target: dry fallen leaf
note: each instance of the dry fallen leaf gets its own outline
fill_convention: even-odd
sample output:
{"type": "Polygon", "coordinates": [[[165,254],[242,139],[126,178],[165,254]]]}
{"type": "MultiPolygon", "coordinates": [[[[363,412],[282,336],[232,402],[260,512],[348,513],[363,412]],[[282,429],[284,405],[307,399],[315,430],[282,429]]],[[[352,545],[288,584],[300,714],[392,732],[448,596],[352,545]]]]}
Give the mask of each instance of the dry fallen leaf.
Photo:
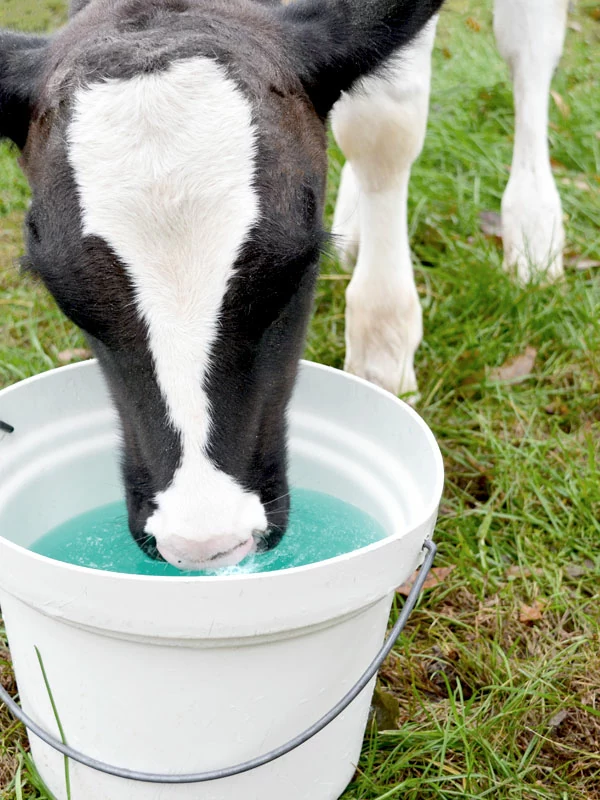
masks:
{"type": "Polygon", "coordinates": [[[594,563],[591,559],[587,559],[581,564],[570,564],[565,568],[565,572],[569,578],[576,580],[590,573],[594,568],[594,563]]]}
{"type": "Polygon", "coordinates": [[[543,616],[544,604],[541,600],[537,600],[531,607],[524,604],[521,605],[519,620],[521,623],[528,624],[542,620],[543,616]]]}
{"type": "Polygon", "coordinates": [[[580,191],[591,192],[592,190],[590,185],[586,176],[577,176],[573,177],[564,177],[559,180],[562,185],[569,186],[579,189],[580,191]]]}
{"type": "Polygon", "coordinates": [[[466,21],[466,25],[473,31],[476,32],[480,32],[481,30],[481,25],[477,20],[472,17],[468,17],[466,21]]]}
{"type": "Polygon", "coordinates": [[[502,223],[501,216],[499,213],[492,211],[484,211],[479,214],[480,227],[482,232],[485,236],[496,238],[502,238],[502,223]]]}
{"type": "Polygon", "coordinates": [[[567,267],[582,271],[595,268],[600,267],[600,260],[574,257],[566,259],[565,263],[567,267]]]}
{"type": "MultiPolygon", "coordinates": [[[[423,586],[423,590],[429,590],[434,588],[443,583],[455,569],[457,565],[452,565],[445,567],[433,568],[430,573],[423,586]]],[[[401,595],[407,597],[412,589],[419,573],[416,571],[408,581],[396,590],[401,595]]]]}
{"type": "Polygon", "coordinates": [[[527,347],[524,353],[514,358],[510,359],[502,366],[491,371],[490,378],[494,381],[503,381],[518,382],[528,377],[532,373],[537,356],[537,350],[532,347],[527,347]]]}
{"type": "Polygon", "coordinates": [[[562,725],[569,715],[568,710],[564,709],[555,714],[548,722],[548,727],[555,730],[559,728],[562,725]]]}
{"type": "Polygon", "coordinates": [[[91,358],[93,354],[88,349],[80,348],[75,348],[60,352],[57,357],[59,364],[68,364],[74,361],[86,360],[91,358]]]}
{"type": "Polygon", "coordinates": [[[551,95],[560,113],[564,118],[568,118],[571,114],[571,110],[569,106],[561,95],[555,90],[551,90],[551,95]]]}
{"type": "Polygon", "coordinates": [[[505,575],[508,579],[515,577],[531,577],[531,569],[522,567],[518,565],[513,565],[506,570],[505,575]]]}
{"type": "Polygon", "coordinates": [[[527,567],[522,567],[518,565],[513,565],[506,570],[505,575],[508,580],[518,577],[529,578],[535,575],[542,575],[544,571],[540,568],[536,568],[532,569],[527,567]]]}

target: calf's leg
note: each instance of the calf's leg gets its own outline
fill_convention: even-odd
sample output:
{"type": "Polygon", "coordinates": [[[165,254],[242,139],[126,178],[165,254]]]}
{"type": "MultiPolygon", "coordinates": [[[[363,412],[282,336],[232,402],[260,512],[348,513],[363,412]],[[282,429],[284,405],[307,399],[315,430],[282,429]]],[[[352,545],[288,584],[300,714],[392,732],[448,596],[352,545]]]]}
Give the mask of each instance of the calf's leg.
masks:
{"type": "Polygon", "coordinates": [[[539,276],[551,282],[563,275],[563,253],[565,237],[561,202],[551,170],[548,140],[548,109],[551,80],[562,53],[566,31],[568,0],[495,0],[494,27],[500,53],[510,66],[514,85],[515,111],[515,141],[511,174],[502,202],[502,217],[505,269],[524,284],[539,276]]]}
{"type": "Polygon", "coordinates": [[[346,370],[365,378],[396,394],[417,393],[417,384],[414,367],[414,356],[423,335],[422,312],[415,284],[408,236],[407,203],[411,166],[422,150],[427,124],[431,75],[431,57],[437,20],[433,20],[414,43],[391,61],[384,72],[366,79],[350,93],[344,94],[334,108],[332,122],[334,134],[347,159],[335,218],[334,231],[343,258],[357,250],[356,268],[347,291],[346,370]]]}

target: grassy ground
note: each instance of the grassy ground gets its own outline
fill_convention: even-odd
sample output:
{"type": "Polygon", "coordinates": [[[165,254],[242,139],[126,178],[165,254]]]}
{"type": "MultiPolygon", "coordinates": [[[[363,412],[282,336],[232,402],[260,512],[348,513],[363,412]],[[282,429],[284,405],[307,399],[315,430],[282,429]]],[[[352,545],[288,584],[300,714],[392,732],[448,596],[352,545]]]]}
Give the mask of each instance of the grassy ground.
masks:
{"type": "MultiPolygon", "coordinates": [[[[387,712],[382,731],[370,730],[358,776],[344,800],[491,798],[504,800],[599,800],[600,786],[600,269],[571,269],[561,287],[518,289],[502,275],[499,242],[481,231],[479,212],[498,210],[511,159],[512,109],[507,71],[494,50],[490,8],[480,0],[452,0],[444,14],[437,46],[431,123],[426,149],[413,175],[410,219],[421,295],[426,312],[426,340],[417,357],[422,397],[418,408],[439,438],[447,466],[447,487],[437,534],[441,546],[439,586],[430,589],[382,675],[381,688],[387,712]],[[493,370],[530,347],[538,352],[533,370],[514,385],[494,380],[493,370]]],[[[600,100],[594,68],[600,56],[600,5],[582,0],[571,17],[565,58],[555,81],[551,134],[553,162],[564,202],[570,262],[600,260],[600,100]]],[[[0,149],[0,386],[56,365],[59,352],[79,346],[79,335],[63,320],[43,292],[11,267],[21,248],[20,222],[27,195],[11,152],[0,149]]],[[[332,257],[325,259],[307,357],[338,366],[342,365],[344,292],[348,278],[332,257]]],[[[21,730],[0,716],[0,787],[6,800],[44,797],[20,756],[21,730]]],[[[3,0],[0,23],[40,28],[56,23],[63,4],[36,0],[3,0]]],[[[332,148],[331,211],[341,160],[332,148]]]]}

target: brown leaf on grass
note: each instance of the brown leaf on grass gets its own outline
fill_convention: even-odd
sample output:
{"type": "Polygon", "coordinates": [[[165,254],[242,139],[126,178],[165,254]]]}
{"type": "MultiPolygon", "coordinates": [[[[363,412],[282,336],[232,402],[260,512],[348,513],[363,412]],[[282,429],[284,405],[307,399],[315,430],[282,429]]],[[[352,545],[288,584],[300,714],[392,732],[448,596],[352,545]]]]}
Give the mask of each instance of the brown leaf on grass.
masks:
{"type": "Polygon", "coordinates": [[[527,347],[524,353],[514,358],[510,359],[502,366],[491,371],[490,377],[492,381],[507,381],[515,383],[523,380],[531,374],[534,368],[537,356],[537,350],[532,347],[527,347]]]}
{"type": "Polygon", "coordinates": [[[443,47],[442,50],[442,55],[443,55],[445,59],[450,60],[452,57],[452,52],[447,47],[443,47]]]}
{"type": "Polygon", "coordinates": [[[86,360],[92,358],[92,353],[90,350],[82,348],[75,348],[60,352],[57,357],[59,363],[65,365],[75,361],[86,360]]]}
{"type": "Polygon", "coordinates": [[[468,17],[466,21],[466,25],[474,32],[479,33],[481,30],[481,25],[476,19],[472,17],[468,17]]]}
{"type": "Polygon", "coordinates": [[[501,239],[502,235],[502,223],[501,216],[498,212],[490,211],[483,211],[479,213],[480,229],[484,235],[491,238],[501,239]]]}
{"type": "Polygon", "coordinates": [[[555,90],[551,90],[551,95],[561,115],[565,118],[569,118],[571,113],[571,109],[562,96],[555,90]]]}
{"type": "Polygon", "coordinates": [[[568,718],[569,714],[568,710],[564,709],[555,714],[548,722],[548,727],[554,730],[558,729],[565,721],[568,718]]]}
{"type": "Polygon", "coordinates": [[[587,559],[581,564],[570,564],[565,568],[565,572],[568,577],[575,580],[585,576],[585,575],[590,573],[595,567],[594,563],[591,559],[587,559]]]}
{"type": "Polygon", "coordinates": [[[532,575],[539,575],[543,574],[543,570],[540,568],[536,568],[532,569],[527,567],[522,567],[518,565],[513,565],[507,569],[505,573],[506,578],[508,579],[520,577],[527,578],[532,577],[532,575]]]}
{"type": "MultiPolygon", "coordinates": [[[[423,587],[423,591],[435,588],[445,582],[451,573],[456,569],[456,565],[452,565],[445,567],[433,568],[426,580],[423,587]]],[[[417,570],[407,582],[397,589],[398,594],[407,597],[412,589],[419,573],[417,570]]]]}
{"type": "Polygon", "coordinates": [[[596,21],[600,21],[600,6],[597,6],[599,7],[594,8],[589,11],[589,16],[596,21]]]}
{"type": "Polygon", "coordinates": [[[572,177],[564,177],[559,180],[562,185],[569,186],[576,188],[581,191],[587,192],[591,192],[592,188],[589,183],[589,177],[581,173],[580,175],[572,177]]]}
{"type": "Polygon", "coordinates": [[[519,617],[519,621],[524,624],[530,624],[542,620],[543,616],[543,612],[545,605],[541,600],[536,600],[532,606],[528,606],[525,604],[521,605],[519,617]]]}
{"type": "Polygon", "coordinates": [[[565,265],[570,268],[582,271],[589,269],[592,269],[600,267],[600,260],[585,258],[574,256],[575,257],[570,257],[565,260],[565,265]]]}

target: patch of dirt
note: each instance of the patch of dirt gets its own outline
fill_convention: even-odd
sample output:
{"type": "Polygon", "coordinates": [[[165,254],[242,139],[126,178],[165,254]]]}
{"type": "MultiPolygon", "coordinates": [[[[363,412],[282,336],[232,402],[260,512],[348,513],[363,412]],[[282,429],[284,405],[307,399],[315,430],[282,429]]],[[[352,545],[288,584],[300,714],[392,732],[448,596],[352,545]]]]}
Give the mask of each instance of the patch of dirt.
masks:
{"type": "Polygon", "coordinates": [[[12,694],[16,693],[17,688],[12,669],[12,661],[10,653],[7,647],[5,647],[0,644],[0,683],[5,690],[12,694]]]}
{"type": "Polygon", "coordinates": [[[489,501],[493,492],[493,476],[490,470],[485,466],[475,462],[471,459],[466,460],[471,462],[469,466],[460,463],[453,458],[446,458],[445,467],[448,485],[453,484],[456,489],[463,495],[468,507],[474,508],[489,501]]]}
{"type": "Polygon", "coordinates": [[[574,785],[589,786],[596,785],[599,792],[595,795],[583,795],[591,800],[600,798],[600,706],[600,669],[595,669],[585,681],[575,681],[568,683],[566,695],[570,695],[569,701],[564,709],[560,709],[549,718],[542,718],[538,715],[533,715],[527,730],[524,730],[521,739],[524,750],[529,745],[533,737],[544,737],[538,760],[540,766],[548,771],[559,772],[574,785]]]}
{"type": "Polygon", "coordinates": [[[16,757],[10,753],[0,753],[0,791],[8,788],[14,777],[18,767],[18,762],[16,757]]]}

